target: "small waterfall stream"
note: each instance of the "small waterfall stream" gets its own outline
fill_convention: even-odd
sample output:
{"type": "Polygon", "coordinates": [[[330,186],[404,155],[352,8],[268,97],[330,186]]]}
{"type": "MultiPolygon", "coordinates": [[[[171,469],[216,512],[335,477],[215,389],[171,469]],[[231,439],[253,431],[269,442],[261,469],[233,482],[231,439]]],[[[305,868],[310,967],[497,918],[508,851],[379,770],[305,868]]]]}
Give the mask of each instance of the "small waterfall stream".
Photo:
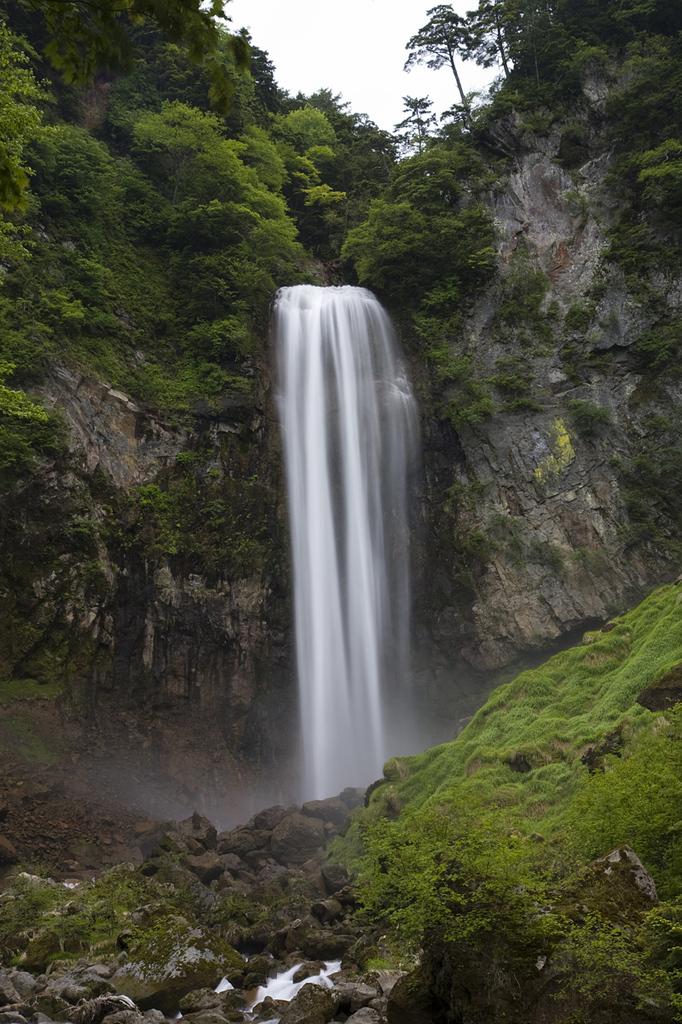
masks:
{"type": "Polygon", "coordinates": [[[417,434],[415,403],[400,359],[389,318],[372,294],[360,288],[297,286],[279,291],[275,315],[280,384],[280,410],[286,462],[294,567],[296,637],[304,763],[303,793],[306,799],[326,797],[349,785],[369,784],[379,774],[387,753],[387,700],[402,699],[409,670],[409,533],[407,519],[407,474],[417,434]]]}

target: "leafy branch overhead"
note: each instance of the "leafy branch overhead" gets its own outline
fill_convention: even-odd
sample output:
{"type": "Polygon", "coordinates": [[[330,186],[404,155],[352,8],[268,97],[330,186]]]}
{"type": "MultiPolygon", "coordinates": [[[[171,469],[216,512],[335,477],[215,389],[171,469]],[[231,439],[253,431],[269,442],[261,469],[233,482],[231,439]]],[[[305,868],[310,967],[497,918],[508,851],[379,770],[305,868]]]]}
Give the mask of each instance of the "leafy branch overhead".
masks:
{"type": "MultiPolygon", "coordinates": [[[[98,69],[105,68],[116,71],[131,71],[135,55],[135,30],[150,24],[158,28],[173,42],[183,44],[190,59],[199,63],[215,52],[224,34],[220,22],[224,17],[224,0],[210,0],[209,4],[197,0],[28,0],[30,7],[42,14],[50,37],[45,52],[56,68],[60,70],[68,83],[83,84],[90,80],[98,69]]],[[[239,66],[246,66],[249,51],[248,42],[243,35],[228,37],[239,66]]]]}

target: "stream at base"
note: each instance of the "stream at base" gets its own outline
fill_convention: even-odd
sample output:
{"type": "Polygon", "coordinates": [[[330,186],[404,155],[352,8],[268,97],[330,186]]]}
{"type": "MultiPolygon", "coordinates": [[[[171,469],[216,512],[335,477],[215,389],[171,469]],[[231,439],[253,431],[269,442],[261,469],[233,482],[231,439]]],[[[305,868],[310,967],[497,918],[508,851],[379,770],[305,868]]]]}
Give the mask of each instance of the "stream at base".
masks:
{"type": "MultiPolygon", "coordinates": [[[[303,964],[299,963],[269,979],[266,984],[259,987],[252,996],[250,1000],[250,1006],[251,1012],[268,997],[278,1001],[291,1001],[305,985],[314,985],[324,988],[332,988],[333,983],[330,977],[341,969],[341,960],[325,962],[324,968],[318,974],[297,982],[292,980],[303,964]]],[[[224,977],[215,990],[217,994],[234,988],[228,979],[224,977]]],[[[268,1020],[267,1024],[273,1024],[280,1019],[276,1015],[268,1020]]]]}

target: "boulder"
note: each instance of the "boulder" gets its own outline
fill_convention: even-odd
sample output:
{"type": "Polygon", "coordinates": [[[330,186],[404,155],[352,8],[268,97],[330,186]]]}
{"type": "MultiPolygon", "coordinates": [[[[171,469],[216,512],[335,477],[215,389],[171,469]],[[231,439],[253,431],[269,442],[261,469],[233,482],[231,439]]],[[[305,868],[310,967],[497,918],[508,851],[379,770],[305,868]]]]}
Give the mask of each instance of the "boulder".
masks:
{"type": "Polygon", "coordinates": [[[192,816],[178,823],[178,829],[186,836],[198,842],[207,850],[215,850],[217,845],[217,833],[216,829],[210,821],[203,815],[195,811],[192,816]]]}
{"type": "Polygon", "coordinates": [[[422,967],[400,978],[393,988],[388,998],[387,1015],[388,1024],[433,1024],[434,1020],[441,1019],[437,1011],[441,1008],[434,1005],[422,967]]]}
{"type": "Polygon", "coordinates": [[[342,958],[344,953],[354,944],[355,936],[335,933],[325,928],[317,930],[311,930],[304,938],[300,947],[305,956],[311,959],[334,960],[342,958]]]}
{"type": "MultiPolygon", "coordinates": [[[[42,992],[31,1000],[31,1004],[34,1014],[41,1013],[51,1020],[72,1020],[72,1013],[75,1013],[73,1006],[64,999],[46,992],[42,992]]],[[[79,1022],[74,1022],[74,1024],[79,1024],[79,1022]]]]}
{"type": "Polygon", "coordinates": [[[47,965],[48,960],[61,952],[61,945],[59,937],[55,932],[48,930],[30,941],[20,959],[21,965],[29,970],[36,971],[44,971],[47,965]]]}
{"type": "Polygon", "coordinates": [[[288,811],[280,805],[274,805],[261,811],[252,818],[253,827],[257,830],[267,830],[272,831],[281,820],[288,815],[288,811]]]}
{"type": "Polygon", "coordinates": [[[339,799],[345,803],[350,811],[363,804],[365,793],[365,788],[348,787],[339,794],[339,799]]]}
{"type": "Polygon", "coordinates": [[[324,886],[328,895],[333,895],[349,884],[350,876],[345,867],[339,864],[327,864],[322,866],[321,873],[324,886]]]}
{"type": "Polygon", "coordinates": [[[239,871],[244,870],[245,865],[241,858],[232,853],[220,854],[220,860],[225,870],[230,872],[235,877],[239,871]]]}
{"type": "Polygon", "coordinates": [[[34,976],[26,971],[13,971],[9,976],[12,985],[21,998],[25,999],[29,998],[35,993],[37,986],[34,976]]]}
{"type": "Polygon", "coordinates": [[[398,981],[402,977],[407,973],[405,971],[401,971],[381,969],[375,972],[378,976],[378,983],[382,996],[388,997],[398,981]]]}
{"type": "Polygon", "coordinates": [[[119,1010],[112,1013],[108,1014],[101,1020],[101,1024],[143,1024],[145,1019],[141,1012],[136,1008],[130,1009],[119,1010]]]}
{"type": "Polygon", "coordinates": [[[167,855],[176,856],[180,854],[200,853],[204,850],[201,844],[182,832],[175,821],[171,821],[164,824],[156,834],[149,838],[149,842],[145,844],[145,848],[155,839],[154,845],[147,856],[154,858],[162,858],[167,855]]]}
{"type": "Polygon", "coordinates": [[[326,1024],[331,1021],[336,1012],[337,1004],[330,990],[314,984],[306,984],[300,990],[281,1015],[280,1024],[326,1024]]]}
{"type": "Polygon", "coordinates": [[[220,877],[225,871],[225,866],[222,858],[213,850],[208,850],[200,855],[189,855],[183,859],[183,864],[194,874],[195,874],[204,885],[209,885],[211,881],[220,877]]]}
{"type": "Polygon", "coordinates": [[[347,1019],[346,1024],[379,1024],[382,1018],[379,1012],[375,1009],[368,1007],[364,1007],[354,1013],[347,1019]]]}
{"type": "Polygon", "coordinates": [[[643,896],[653,902],[658,902],[657,890],[654,880],[632,849],[626,845],[615,850],[604,859],[610,865],[617,863],[623,864],[629,869],[632,880],[643,896]]]}
{"type": "Polygon", "coordinates": [[[278,911],[258,920],[248,928],[242,930],[239,942],[241,948],[250,953],[261,952],[266,949],[277,956],[284,951],[285,947],[286,936],[291,926],[291,915],[283,911],[278,911]]]}
{"type": "Polygon", "coordinates": [[[307,816],[320,818],[323,822],[328,822],[339,827],[343,823],[349,812],[348,806],[338,797],[321,800],[310,801],[303,804],[302,813],[307,816]]]}
{"type": "Polygon", "coordinates": [[[256,882],[261,885],[272,880],[288,873],[289,869],[284,866],[273,861],[266,864],[258,874],[256,877],[256,882]]]}
{"type": "Polygon", "coordinates": [[[640,693],[637,699],[638,703],[651,711],[665,711],[682,701],[682,662],[674,667],[640,693]]]}
{"type": "Polygon", "coordinates": [[[185,1020],[191,1016],[195,1017],[204,1013],[214,1011],[221,1014],[227,1014],[234,1010],[248,1010],[248,1003],[240,993],[233,989],[218,993],[211,989],[201,989],[191,992],[180,1000],[179,1007],[185,1020]]]}
{"type": "Polygon", "coordinates": [[[12,842],[4,836],[0,836],[0,865],[9,865],[17,863],[19,860],[19,854],[12,842]]]}
{"type": "Polygon", "coordinates": [[[301,965],[294,974],[292,981],[296,983],[306,980],[309,978],[319,976],[321,972],[326,966],[325,961],[308,961],[301,965]]]}
{"type": "Polygon", "coordinates": [[[46,992],[74,1004],[82,1000],[91,1000],[104,995],[114,993],[115,989],[108,980],[92,969],[86,968],[77,968],[60,975],[50,977],[47,985],[46,992]]]}
{"type": "Polygon", "coordinates": [[[269,855],[267,850],[255,850],[247,851],[244,855],[244,863],[247,869],[253,872],[258,873],[266,867],[268,863],[276,864],[269,855]]]}
{"type": "Polygon", "coordinates": [[[251,1012],[256,1014],[255,1018],[252,1017],[257,1023],[263,1021],[271,1021],[274,1017],[278,1018],[281,1013],[288,1008],[288,1001],[276,1000],[270,996],[266,996],[261,1003],[257,1004],[251,1012]]]}
{"type": "Polygon", "coordinates": [[[0,1006],[4,1006],[17,1003],[21,1001],[21,995],[16,989],[7,971],[0,969],[0,1006]]]}
{"type": "Polygon", "coordinates": [[[280,863],[297,866],[303,864],[323,847],[325,843],[325,834],[324,823],[320,818],[312,817],[298,813],[285,817],[272,832],[272,841],[271,846],[273,855],[280,863]]]}
{"type": "Polygon", "coordinates": [[[341,981],[334,984],[334,991],[337,995],[339,1008],[347,1013],[353,1013],[360,1009],[369,1005],[371,1001],[378,998],[380,994],[378,987],[359,982],[349,981],[341,981]]]}
{"type": "MultiPolygon", "coordinates": [[[[303,949],[308,938],[311,933],[319,931],[321,927],[318,920],[309,915],[302,919],[297,919],[290,923],[286,929],[285,946],[286,953],[292,953],[303,949]]],[[[318,959],[313,956],[308,959],[318,959]]]]}
{"type": "Polygon", "coordinates": [[[220,994],[215,992],[214,988],[203,988],[193,990],[181,998],[178,1005],[180,1011],[183,1015],[217,1007],[220,1005],[220,994]]]}
{"type": "Polygon", "coordinates": [[[247,989],[255,986],[249,983],[249,979],[256,979],[256,986],[266,983],[267,979],[277,973],[277,967],[273,958],[266,955],[257,955],[250,957],[248,961],[247,972],[244,980],[243,987],[247,989]]]}
{"type": "Polygon", "coordinates": [[[219,936],[202,926],[192,926],[182,918],[171,918],[164,929],[158,928],[131,949],[129,960],[117,971],[112,980],[117,992],[128,996],[143,1009],[154,1007],[168,1015],[177,1011],[180,998],[192,990],[200,988],[214,988],[225,974],[232,969],[244,970],[245,963],[241,956],[219,936]]]}
{"type": "Polygon", "coordinates": [[[222,1011],[217,1008],[213,1008],[194,1013],[183,1015],[183,1020],[190,1024],[228,1024],[228,1019],[222,1011]]]}
{"type": "Polygon", "coordinates": [[[247,852],[258,849],[267,849],[270,842],[271,834],[270,830],[262,830],[242,828],[220,833],[217,838],[217,851],[218,855],[233,854],[241,859],[247,852]]]}

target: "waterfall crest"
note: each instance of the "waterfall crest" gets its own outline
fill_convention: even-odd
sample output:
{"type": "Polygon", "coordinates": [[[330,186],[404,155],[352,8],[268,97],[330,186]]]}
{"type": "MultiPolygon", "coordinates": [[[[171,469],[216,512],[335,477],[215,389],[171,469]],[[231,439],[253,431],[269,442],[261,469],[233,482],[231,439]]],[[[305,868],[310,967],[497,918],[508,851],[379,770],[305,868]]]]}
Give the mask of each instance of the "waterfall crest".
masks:
{"type": "Polygon", "coordinates": [[[397,349],[389,318],[374,296],[363,288],[298,286],[279,291],[275,316],[280,385],[279,401],[286,463],[294,566],[296,638],[304,768],[303,789],[306,799],[326,797],[349,785],[365,785],[376,778],[387,755],[386,701],[401,697],[409,670],[409,535],[407,519],[407,472],[417,432],[415,403],[397,349]]]}

